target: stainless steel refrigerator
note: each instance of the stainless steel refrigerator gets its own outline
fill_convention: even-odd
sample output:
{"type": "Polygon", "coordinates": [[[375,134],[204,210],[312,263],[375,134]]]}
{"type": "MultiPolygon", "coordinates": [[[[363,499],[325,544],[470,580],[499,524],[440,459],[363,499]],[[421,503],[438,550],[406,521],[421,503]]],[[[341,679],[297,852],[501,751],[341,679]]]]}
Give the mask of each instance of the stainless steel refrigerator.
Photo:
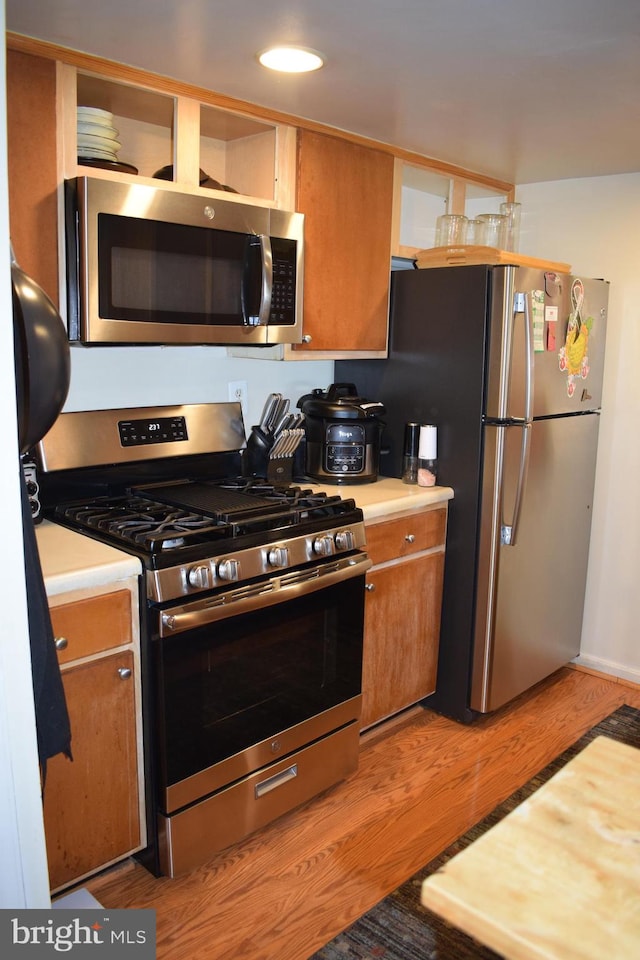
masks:
{"type": "Polygon", "coordinates": [[[608,283],[524,267],[479,265],[393,272],[389,359],[343,361],[336,363],[336,379],[355,383],[359,394],[382,402],[387,409],[380,473],[401,477],[404,429],[407,420],[437,425],[438,483],[453,487],[454,499],[450,501],[437,689],[426,705],[464,722],[497,709],[574,658],[580,650],[603,376],[608,283]]]}

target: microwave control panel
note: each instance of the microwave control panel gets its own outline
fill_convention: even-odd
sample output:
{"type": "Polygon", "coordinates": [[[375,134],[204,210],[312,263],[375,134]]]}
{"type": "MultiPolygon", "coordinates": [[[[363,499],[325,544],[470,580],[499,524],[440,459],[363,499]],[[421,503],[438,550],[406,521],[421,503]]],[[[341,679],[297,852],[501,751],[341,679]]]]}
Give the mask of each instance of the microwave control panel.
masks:
{"type": "Polygon", "coordinates": [[[295,321],[296,260],[296,241],[272,238],[273,280],[271,306],[269,323],[292,325],[295,321]]]}

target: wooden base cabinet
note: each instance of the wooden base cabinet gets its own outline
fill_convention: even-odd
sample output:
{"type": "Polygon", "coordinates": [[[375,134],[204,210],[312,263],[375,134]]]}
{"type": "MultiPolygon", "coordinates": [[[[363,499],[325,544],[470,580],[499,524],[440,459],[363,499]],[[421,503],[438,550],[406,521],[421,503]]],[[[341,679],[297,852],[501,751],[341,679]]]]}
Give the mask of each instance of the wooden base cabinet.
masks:
{"type": "Polygon", "coordinates": [[[367,525],[367,548],[375,566],[367,573],[363,667],[363,705],[361,727],[365,729],[392,716],[429,695],[435,690],[438,657],[447,512],[445,507],[439,507],[367,525]]]}
{"type": "Polygon", "coordinates": [[[72,733],[72,761],[60,754],[48,761],[44,792],[44,820],[51,890],[59,890],[140,849],[145,843],[143,806],[138,656],[132,617],[132,594],[127,589],[75,600],[53,606],[51,611],[72,733]]]}

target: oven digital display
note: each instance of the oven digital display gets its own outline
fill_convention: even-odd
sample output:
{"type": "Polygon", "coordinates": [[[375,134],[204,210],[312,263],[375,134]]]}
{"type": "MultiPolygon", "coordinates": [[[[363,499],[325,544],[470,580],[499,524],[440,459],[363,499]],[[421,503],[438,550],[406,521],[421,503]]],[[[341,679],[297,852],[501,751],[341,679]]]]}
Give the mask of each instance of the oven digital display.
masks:
{"type": "Polygon", "coordinates": [[[188,440],[186,421],[182,415],[178,417],[119,421],[118,426],[121,444],[126,447],[188,440]]]}

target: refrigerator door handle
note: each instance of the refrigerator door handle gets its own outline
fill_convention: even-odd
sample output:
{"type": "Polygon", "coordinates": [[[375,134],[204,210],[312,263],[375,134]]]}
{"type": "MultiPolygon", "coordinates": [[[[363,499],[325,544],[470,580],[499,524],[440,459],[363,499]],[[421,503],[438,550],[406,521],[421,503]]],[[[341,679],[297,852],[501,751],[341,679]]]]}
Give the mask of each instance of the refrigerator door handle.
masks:
{"type": "Polygon", "coordinates": [[[519,426],[522,431],[518,477],[514,501],[512,518],[510,525],[502,521],[501,528],[501,544],[507,546],[515,546],[517,542],[517,532],[525,491],[528,471],[531,437],[531,423],[525,423],[519,426]]]}
{"type": "Polygon", "coordinates": [[[534,336],[530,294],[526,293],[516,293],[514,297],[514,309],[513,320],[515,324],[516,314],[524,313],[524,349],[525,357],[524,374],[525,378],[524,387],[524,422],[530,422],[533,416],[534,402],[534,336]]]}

